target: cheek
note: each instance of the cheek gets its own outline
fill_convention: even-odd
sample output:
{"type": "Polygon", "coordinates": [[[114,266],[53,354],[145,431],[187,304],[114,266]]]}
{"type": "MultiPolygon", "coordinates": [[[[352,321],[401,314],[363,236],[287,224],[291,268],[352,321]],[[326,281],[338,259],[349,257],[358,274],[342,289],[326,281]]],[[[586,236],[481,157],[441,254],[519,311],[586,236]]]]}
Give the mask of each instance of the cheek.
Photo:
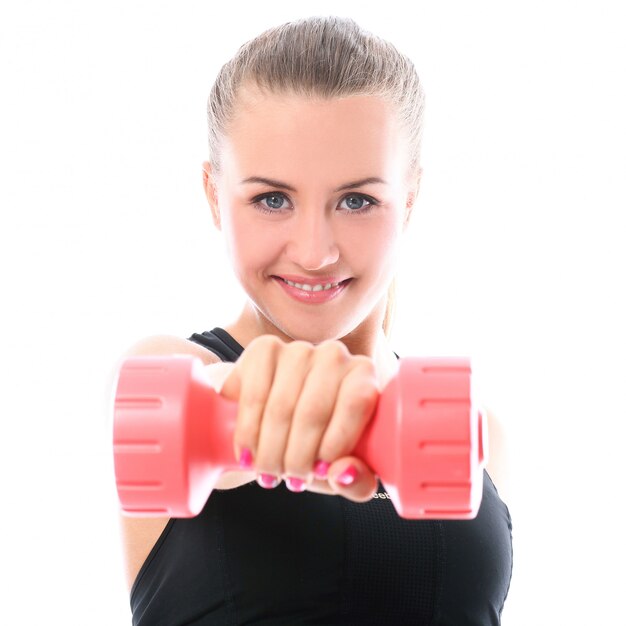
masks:
{"type": "Polygon", "coordinates": [[[242,269],[258,267],[268,264],[276,255],[279,245],[276,229],[262,228],[258,220],[251,220],[231,213],[230,218],[224,223],[223,230],[230,258],[234,264],[242,269]]]}
{"type": "Polygon", "coordinates": [[[353,258],[353,263],[371,269],[372,265],[378,267],[383,274],[387,267],[395,263],[396,250],[400,231],[396,220],[390,219],[383,219],[364,223],[358,228],[354,228],[347,232],[344,240],[346,244],[344,249],[346,254],[350,254],[353,258]]]}

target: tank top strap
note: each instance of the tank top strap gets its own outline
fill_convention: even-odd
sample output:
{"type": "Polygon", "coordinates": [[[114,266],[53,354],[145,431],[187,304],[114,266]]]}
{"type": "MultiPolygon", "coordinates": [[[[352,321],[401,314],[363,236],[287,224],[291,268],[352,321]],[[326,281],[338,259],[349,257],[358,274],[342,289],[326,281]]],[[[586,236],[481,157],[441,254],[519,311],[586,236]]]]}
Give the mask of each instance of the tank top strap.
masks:
{"type": "Polygon", "coordinates": [[[244,349],[228,332],[221,328],[217,327],[209,331],[205,331],[201,333],[194,333],[187,339],[204,347],[219,356],[221,360],[229,362],[235,362],[241,355],[244,349]]]}

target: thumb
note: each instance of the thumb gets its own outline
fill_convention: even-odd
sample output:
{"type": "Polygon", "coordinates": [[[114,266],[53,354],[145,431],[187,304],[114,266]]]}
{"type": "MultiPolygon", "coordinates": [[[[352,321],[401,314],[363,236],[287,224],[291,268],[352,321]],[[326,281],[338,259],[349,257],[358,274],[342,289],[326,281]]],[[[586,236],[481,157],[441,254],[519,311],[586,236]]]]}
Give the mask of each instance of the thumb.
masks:
{"type": "Polygon", "coordinates": [[[364,502],[370,500],[376,492],[378,484],[377,477],[372,471],[364,462],[357,458],[348,456],[337,460],[329,467],[327,477],[329,485],[339,494],[350,500],[357,502],[364,502]]]}
{"type": "Polygon", "coordinates": [[[219,362],[205,366],[205,376],[207,381],[215,391],[230,399],[238,399],[240,382],[239,376],[231,376],[235,368],[236,364],[231,362],[219,362]]]}

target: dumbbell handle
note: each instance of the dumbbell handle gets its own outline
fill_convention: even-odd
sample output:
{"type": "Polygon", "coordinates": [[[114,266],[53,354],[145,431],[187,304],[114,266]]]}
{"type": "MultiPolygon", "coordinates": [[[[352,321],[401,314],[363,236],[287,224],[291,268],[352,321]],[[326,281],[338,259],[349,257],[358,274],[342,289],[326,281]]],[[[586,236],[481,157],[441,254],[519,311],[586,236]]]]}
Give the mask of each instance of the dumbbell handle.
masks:
{"type": "MultiPolygon", "coordinates": [[[[130,515],[184,517],[197,515],[223,472],[240,469],[233,448],[233,436],[237,414],[237,403],[224,398],[210,386],[203,363],[196,357],[179,355],[171,357],[136,357],[125,360],[120,370],[115,400],[114,431],[114,458],[118,492],[123,511],[130,515]]],[[[400,360],[400,370],[380,395],[375,414],[366,427],[352,454],[364,461],[380,478],[400,515],[416,519],[466,519],[476,516],[482,493],[482,474],[486,453],[485,423],[480,412],[472,407],[469,385],[469,363],[464,359],[407,359],[400,360]]]]}

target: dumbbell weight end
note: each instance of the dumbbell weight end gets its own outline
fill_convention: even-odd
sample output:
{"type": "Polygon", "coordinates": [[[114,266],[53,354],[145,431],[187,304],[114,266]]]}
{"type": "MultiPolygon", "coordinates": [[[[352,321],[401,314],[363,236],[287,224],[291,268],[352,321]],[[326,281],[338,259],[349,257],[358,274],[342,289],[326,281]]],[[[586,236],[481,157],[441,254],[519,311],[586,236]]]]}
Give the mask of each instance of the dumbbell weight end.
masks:
{"type": "Polygon", "coordinates": [[[472,519],[477,515],[482,498],[483,472],[486,463],[487,445],[486,421],[472,398],[471,368],[469,359],[460,357],[432,357],[426,358],[406,357],[400,360],[398,373],[389,383],[381,395],[375,416],[367,426],[354,452],[355,456],[364,459],[381,480],[399,515],[411,519],[472,519]]]}
{"type": "Polygon", "coordinates": [[[127,359],[120,368],[114,410],[114,460],[117,489],[122,511],[129,516],[154,517],[192,517],[199,514],[212,490],[224,471],[237,468],[232,442],[238,404],[224,398],[208,387],[202,362],[186,355],[170,357],[136,357],[127,359]]]}

